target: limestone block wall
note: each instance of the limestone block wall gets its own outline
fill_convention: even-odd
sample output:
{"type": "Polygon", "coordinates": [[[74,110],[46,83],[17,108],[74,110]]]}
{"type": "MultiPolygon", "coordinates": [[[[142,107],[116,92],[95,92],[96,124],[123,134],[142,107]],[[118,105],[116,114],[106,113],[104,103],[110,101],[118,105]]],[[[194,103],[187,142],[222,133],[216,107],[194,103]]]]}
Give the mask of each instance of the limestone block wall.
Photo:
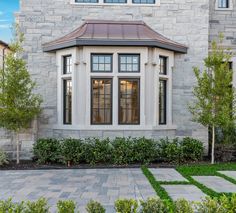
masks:
{"type": "Polygon", "coordinates": [[[96,136],[100,137],[131,136],[142,136],[159,138],[167,136],[171,137],[180,136],[178,137],[190,136],[198,138],[206,142],[208,137],[206,129],[199,125],[191,121],[191,114],[189,113],[187,105],[192,99],[192,90],[195,80],[192,69],[193,65],[202,67],[203,63],[203,58],[207,56],[208,52],[209,12],[209,0],[161,0],[160,6],[114,5],[81,5],[71,4],[71,0],[20,0],[20,10],[16,16],[21,28],[25,35],[25,41],[24,46],[25,52],[24,57],[28,64],[28,68],[32,77],[37,83],[37,87],[36,92],[41,94],[43,98],[43,112],[38,121],[38,137],[89,137],[96,136]],[[173,124],[177,127],[174,129],[154,130],[146,131],[131,131],[128,129],[121,131],[107,131],[73,130],[59,129],[55,128],[57,121],[57,75],[56,58],[54,53],[43,53],[41,44],[51,41],[68,33],[81,25],[85,19],[131,20],[142,20],[155,30],[173,40],[185,44],[189,47],[188,54],[184,55],[180,54],[175,54],[175,65],[173,69],[173,124]]]}

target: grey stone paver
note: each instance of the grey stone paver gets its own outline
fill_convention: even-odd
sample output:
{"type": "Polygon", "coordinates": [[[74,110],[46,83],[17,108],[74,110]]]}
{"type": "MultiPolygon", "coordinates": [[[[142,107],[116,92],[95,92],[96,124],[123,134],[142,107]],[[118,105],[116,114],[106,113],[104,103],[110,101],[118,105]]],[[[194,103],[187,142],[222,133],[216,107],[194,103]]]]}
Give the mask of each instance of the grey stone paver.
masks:
{"type": "Polygon", "coordinates": [[[112,213],[113,206],[116,199],[121,198],[148,199],[146,198],[156,196],[155,192],[142,172],[141,169],[80,169],[78,170],[39,170],[17,171],[0,171],[0,200],[3,200],[9,197],[12,197],[14,201],[18,202],[24,200],[35,200],[43,196],[47,198],[52,206],[52,210],[55,210],[55,206],[58,200],[63,199],[71,199],[76,201],[79,207],[80,212],[85,212],[85,205],[92,199],[100,202],[112,213]]]}
{"type": "Polygon", "coordinates": [[[227,176],[236,180],[236,171],[218,171],[218,172],[227,176]]]}
{"type": "Polygon", "coordinates": [[[228,181],[223,178],[216,176],[193,176],[193,178],[197,181],[201,183],[207,187],[219,193],[223,192],[227,193],[231,193],[236,192],[236,185],[228,181]]]}
{"type": "Polygon", "coordinates": [[[166,190],[169,195],[174,201],[179,199],[183,198],[189,201],[200,201],[206,196],[200,189],[193,185],[162,185],[162,187],[166,190]]]}
{"type": "Polygon", "coordinates": [[[172,168],[151,168],[149,169],[154,176],[157,181],[169,181],[167,182],[176,181],[186,181],[187,183],[187,179],[186,179],[179,173],[174,169],[172,168]]]}

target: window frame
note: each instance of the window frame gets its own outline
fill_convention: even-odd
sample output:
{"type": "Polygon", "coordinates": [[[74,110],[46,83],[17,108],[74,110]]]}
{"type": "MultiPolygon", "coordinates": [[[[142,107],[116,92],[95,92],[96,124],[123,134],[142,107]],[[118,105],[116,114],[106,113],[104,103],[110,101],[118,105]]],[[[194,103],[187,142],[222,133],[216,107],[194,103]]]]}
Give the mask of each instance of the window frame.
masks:
{"type": "Polygon", "coordinates": [[[140,53],[118,53],[118,73],[140,73],[141,71],[141,57],[140,53]],[[123,55],[124,56],[138,56],[138,61],[139,59],[138,64],[138,71],[121,71],[121,62],[120,64],[121,60],[121,56],[123,55]]]}
{"type": "Polygon", "coordinates": [[[113,125],[113,78],[111,77],[95,77],[91,76],[90,85],[90,125],[94,126],[95,125],[113,125]],[[93,123],[93,108],[94,110],[93,105],[93,80],[110,80],[111,82],[111,89],[110,94],[111,102],[110,113],[111,121],[107,123],[93,123]]]}
{"type": "Polygon", "coordinates": [[[127,126],[133,125],[135,126],[140,125],[141,119],[141,109],[140,111],[141,105],[140,100],[141,96],[140,91],[141,93],[140,80],[141,80],[140,77],[118,77],[118,106],[118,125],[124,126],[125,125],[129,125],[127,126]],[[120,84],[121,80],[133,80],[138,82],[138,114],[139,116],[138,123],[121,123],[120,118],[121,112],[120,108],[121,102],[120,94],[121,94],[120,88],[120,84]]]}
{"type": "Polygon", "coordinates": [[[69,79],[62,79],[63,93],[63,125],[72,125],[72,94],[73,96],[72,91],[73,93],[72,88],[72,79],[68,78],[69,79]],[[67,82],[70,81],[71,83],[71,101],[70,106],[71,104],[70,115],[70,122],[66,122],[67,109],[66,104],[66,99],[68,95],[67,94],[67,89],[68,87],[67,82]]]}
{"type": "Polygon", "coordinates": [[[228,9],[230,6],[230,1],[228,0],[218,0],[218,8],[221,9],[228,9]],[[226,7],[223,6],[223,1],[226,1],[226,7]]]}
{"type": "Polygon", "coordinates": [[[70,54],[66,55],[64,55],[62,56],[63,66],[62,75],[68,75],[72,74],[72,55],[70,54]],[[65,59],[69,58],[70,56],[71,66],[70,64],[71,68],[70,66],[70,72],[66,72],[67,70],[68,65],[67,64],[67,60],[65,59]]]}
{"type": "Polygon", "coordinates": [[[168,93],[167,91],[168,85],[167,86],[168,82],[168,81],[169,80],[160,78],[159,81],[159,101],[158,99],[159,107],[159,122],[158,120],[159,125],[167,125],[167,99],[168,99],[167,94],[168,93]],[[162,110],[160,106],[161,106],[160,100],[161,98],[160,94],[161,94],[160,88],[161,82],[164,82],[164,95],[163,93],[164,97],[164,122],[161,122],[161,112],[162,110]]]}
{"type": "Polygon", "coordinates": [[[91,53],[90,56],[90,72],[93,73],[113,73],[113,55],[115,54],[111,53],[91,53]],[[97,56],[95,55],[100,56],[98,55],[103,56],[110,56],[111,58],[111,70],[109,71],[104,71],[106,70],[102,71],[93,71],[93,56],[97,56]]]}

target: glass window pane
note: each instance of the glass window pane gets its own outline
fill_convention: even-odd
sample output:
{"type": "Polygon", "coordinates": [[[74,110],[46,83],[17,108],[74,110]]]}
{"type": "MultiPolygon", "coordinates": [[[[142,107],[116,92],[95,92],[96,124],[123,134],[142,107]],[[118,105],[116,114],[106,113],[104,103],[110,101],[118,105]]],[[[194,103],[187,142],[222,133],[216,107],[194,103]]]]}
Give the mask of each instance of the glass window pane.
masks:
{"type": "Polygon", "coordinates": [[[64,112],[63,119],[63,123],[66,124],[71,124],[72,122],[72,81],[70,80],[64,80],[63,83],[63,88],[64,92],[63,90],[64,97],[63,112],[64,112]]]}
{"type": "Polygon", "coordinates": [[[159,124],[161,125],[165,125],[166,123],[166,117],[167,111],[166,107],[167,93],[167,81],[165,80],[160,80],[159,83],[159,124]]]}
{"type": "Polygon", "coordinates": [[[155,4],[155,0],[133,0],[131,1],[135,4],[155,4]]]}
{"type": "Polygon", "coordinates": [[[92,88],[91,90],[92,92],[91,97],[92,101],[91,102],[91,123],[94,124],[112,124],[112,80],[110,79],[92,79],[91,84],[92,88]]]}
{"type": "Polygon", "coordinates": [[[75,0],[76,3],[98,3],[98,0],[75,0]]]}
{"type": "Polygon", "coordinates": [[[91,64],[92,64],[91,68],[91,72],[112,72],[112,55],[110,54],[111,55],[105,54],[107,55],[103,54],[92,54],[92,55],[91,59],[92,57],[91,64]]]}
{"type": "Polygon", "coordinates": [[[161,56],[159,58],[159,66],[160,64],[159,70],[160,68],[159,72],[160,74],[165,75],[167,74],[167,57],[161,56]]]}
{"type": "Polygon", "coordinates": [[[221,8],[229,8],[229,0],[218,0],[218,7],[221,8]]]}
{"type": "Polygon", "coordinates": [[[63,59],[63,74],[70,74],[72,70],[72,59],[71,55],[67,56],[64,56],[63,59]]]}
{"type": "Polygon", "coordinates": [[[119,105],[119,124],[138,124],[140,123],[139,104],[139,100],[140,96],[139,91],[139,79],[120,79],[119,82],[119,93],[120,91],[119,98],[120,96],[119,105]]]}
{"type": "Polygon", "coordinates": [[[140,55],[138,54],[119,54],[119,72],[140,72],[140,55]]]}

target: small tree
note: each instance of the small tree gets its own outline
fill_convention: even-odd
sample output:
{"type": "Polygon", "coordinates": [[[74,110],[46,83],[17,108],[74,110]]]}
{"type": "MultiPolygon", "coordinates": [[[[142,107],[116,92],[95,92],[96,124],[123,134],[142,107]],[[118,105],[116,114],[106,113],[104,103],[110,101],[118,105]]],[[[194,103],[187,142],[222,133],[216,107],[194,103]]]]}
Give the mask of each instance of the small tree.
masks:
{"type": "Polygon", "coordinates": [[[208,57],[204,59],[205,69],[201,72],[199,68],[195,67],[194,72],[197,79],[197,84],[194,88],[193,92],[195,99],[190,106],[190,110],[193,116],[193,120],[205,126],[206,127],[211,128],[212,132],[211,151],[211,162],[213,165],[214,161],[215,137],[215,128],[227,128],[234,127],[235,113],[235,98],[234,89],[232,86],[233,71],[231,70],[229,65],[232,55],[229,50],[224,49],[221,45],[223,40],[223,36],[221,34],[219,37],[219,44],[215,41],[212,42],[211,47],[211,51],[208,57]]]}
{"type": "Polygon", "coordinates": [[[30,127],[31,122],[40,112],[41,97],[39,95],[33,94],[33,90],[35,87],[35,82],[32,81],[26,67],[26,63],[21,57],[23,50],[22,46],[23,40],[23,34],[19,30],[18,26],[16,26],[15,37],[13,41],[10,45],[11,52],[6,56],[5,61],[5,67],[0,70],[0,127],[5,128],[14,132],[16,136],[17,156],[17,163],[19,163],[19,132],[30,127]]]}

